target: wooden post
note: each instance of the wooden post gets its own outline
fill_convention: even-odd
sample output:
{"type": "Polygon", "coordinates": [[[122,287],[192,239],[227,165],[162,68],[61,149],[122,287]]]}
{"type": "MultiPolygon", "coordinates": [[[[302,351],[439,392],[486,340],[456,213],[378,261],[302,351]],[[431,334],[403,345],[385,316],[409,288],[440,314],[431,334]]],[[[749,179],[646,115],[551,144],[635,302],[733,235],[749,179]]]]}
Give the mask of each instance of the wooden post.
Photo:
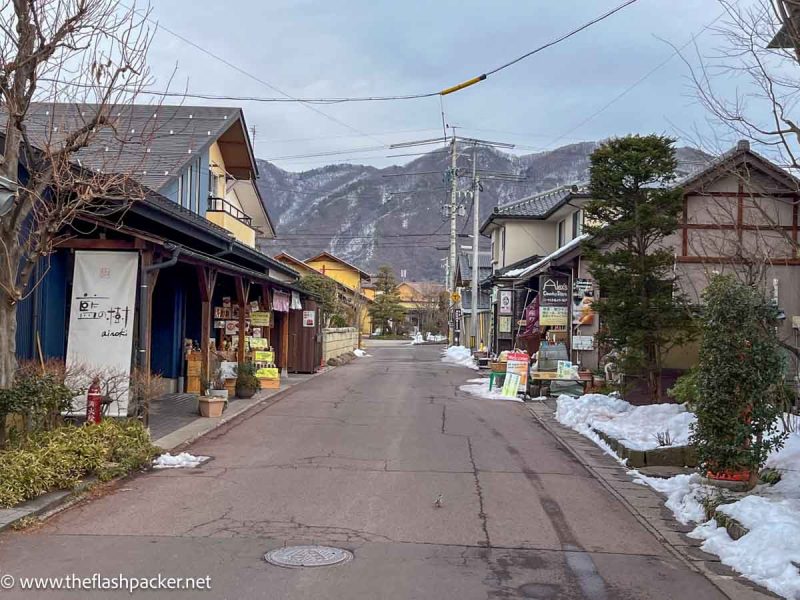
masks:
{"type": "Polygon", "coordinates": [[[245,315],[246,307],[249,295],[250,281],[244,281],[243,277],[239,276],[235,278],[236,293],[239,310],[239,320],[238,327],[239,331],[238,338],[238,342],[237,361],[240,363],[244,362],[245,356],[245,315]]]}
{"type": "Polygon", "coordinates": [[[289,312],[282,313],[280,337],[280,346],[281,350],[280,357],[280,367],[282,371],[287,371],[288,367],[289,339],[289,312]]]}
{"type": "MultiPolygon", "coordinates": [[[[271,307],[270,298],[269,286],[266,284],[261,284],[261,303],[262,307],[266,307],[266,311],[270,311],[271,307]]],[[[274,322],[270,327],[266,328],[262,328],[262,337],[266,338],[270,344],[271,340],[271,330],[274,326],[274,322]]]]}
{"type": "Polygon", "coordinates": [[[196,268],[200,288],[201,308],[201,377],[207,381],[210,381],[210,355],[209,340],[212,329],[212,321],[213,309],[212,305],[214,288],[215,288],[217,273],[214,269],[198,266],[196,268]]]}
{"type": "MultiPolygon", "coordinates": [[[[152,309],[154,290],[158,277],[159,269],[147,271],[146,267],[153,265],[153,252],[151,248],[141,252],[142,269],[141,271],[144,275],[144,281],[140,282],[140,313],[139,318],[143,320],[143,325],[140,330],[143,339],[139,340],[139,350],[143,350],[144,356],[138,366],[139,371],[138,376],[141,380],[139,394],[146,395],[149,389],[151,373],[152,333],[152,309]],[[144,310],[141,309],[144,304],[144,310]]],[[[145,427],[149,427],[149,397],[138,398],[143,402],[142,420],[145,427]]]]}

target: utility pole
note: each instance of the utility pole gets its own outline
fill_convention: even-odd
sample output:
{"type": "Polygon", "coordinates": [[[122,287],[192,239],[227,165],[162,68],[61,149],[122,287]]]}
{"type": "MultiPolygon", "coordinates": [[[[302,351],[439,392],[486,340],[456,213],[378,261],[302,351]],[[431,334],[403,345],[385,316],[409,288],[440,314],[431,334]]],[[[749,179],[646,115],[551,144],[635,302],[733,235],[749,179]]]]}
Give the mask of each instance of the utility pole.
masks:
{"type": "Polygon", "coordinates": [[[449,213],[450,225],[448,277],[447,290],[451,293],[455,291],[455,284],[456,278],[455,269],[457,254],[457,215],[458,211],[457,206],[457,152],[456,137],[454,132],[451,144],[451,159],[450,178],[451,188],[450,192],[449,213]]]}
{"type": "MultiPolygon", "coordinates": [[[[449,250],[448,271],[448,285],[447,289],[450,294],[452,302],[453,294],[456,290],[457,234],[457,217],[458,213],[457,198],[457,187],[458,183],[457,170],[457,138],[454,129],[451,144],[451,157],[450,180],[451,186],[449,207],[450,229],[449,250]]],[[[460,307],[460,302],[453,302],[453,344],[457,346],[460,342],[458,332],[460,328],[457,322],[456,311],[460,307]]]]}
{"type": "Polygon", "coordinates": [[[478,335],[479,330],[478,325],[479,278],[479,234],[480,212],[480,180],[477,171],[477,162],[478,158],[477,143],[473,144],[473,172],[472,176],[473,192],[473,244],[472,248],[473,252],[471,276],[471,315],[472,335],[474,346],[474,350],[478,350],[479,346],[478,335]]]}
{"type": "MultiPolygon", "coordinates": [[[[478,260],[480,212],[479,205],[479,193],[480,179],[477,173],[477,146],[484,146],[509,149],[514,148],[513,144],[457,136],[456,127],[452,126],[452,135],[450,142],[451,163],[448,170],[450,177],[450,198],[444,206],[444,216],[450,220],[449,247],[444,249],[437,246],[437,250],[448,250],[445,266],[445,285],[451,304],[451,308],[459,311],[462,307],[461,301],[454,302],[456,289],[457,274],[456,269],[458,246],[457,218],[459,214],[457,157],[458,153],[457,143],[459,139],[466,144],[475,144],[475,156],[473,167],[473,197],[474,201],[473,240],[473,273],[472,290],[474,301],[472,310],[473,320],[472,328],[477,346],[477,290],[479,274],[478,260]]],[[[390,149],[396,149],[437,144],[447,140],[445,135],[444,141],[442,137],[391,144],[390,149]]],[[[483,179],[498,179],[517,182],[524,179],[513,173],[494,173],[484,172],[483,179]]],[[[459,343],[459,334],[461,327],[451,327],[452,336],[450,343],[459,343]]],[[[435,172],[421,172],[419,173],[398,173],[383,176],[431,175],[435,172]]],[[[479,77],[446,91],[454,91],[481,80],[479,77]]]]}

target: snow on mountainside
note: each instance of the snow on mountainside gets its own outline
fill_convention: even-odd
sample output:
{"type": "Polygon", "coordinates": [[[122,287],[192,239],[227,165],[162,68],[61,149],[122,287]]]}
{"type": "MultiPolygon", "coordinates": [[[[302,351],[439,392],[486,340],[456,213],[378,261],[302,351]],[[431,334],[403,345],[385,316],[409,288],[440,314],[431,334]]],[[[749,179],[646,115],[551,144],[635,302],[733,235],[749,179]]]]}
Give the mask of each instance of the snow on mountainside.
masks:
{"type": "MultiPolygon", "coordinates": [[[[262,249],[272,255],[284,250],[302,259],[326,249],[372,273],[382,264],[390,264],[397,273],[406,268],[409,280],[439,280],[444,277],[443,262],[446,252],[435,249],[447,245],[447,225],[442,218],[442,205],[447,199],[445,172],[449,166],[449,154],[435,149],[405,165],[382,168],[353,164],[337,164],[302,172],[285,171],[266,161],[258,160],[260,175],[258,185],[267,208],[274,222],[278,238],[262,249]],[[417,175],[395,176],[402,173],[426,173],[417,175]]],[[[566,184],[588,180],[589,156],[597,142],[585,142],[566,146],[547,152],[518,156],[490,148],[480,148],[478,155],[478,169],[524,175],[526,180],[520,183],[485,179],[481,196],[481,222],[485,219],[496,205],[515,201],[532,194],[566,184]]],[[[689,148],[678,148],[681,172],[694,171],[706,157],[702,152],[689,148]]],[[[471,149],[465,147],[457,165],[464,176],[459,182],[460,189],[468,189],[471,170],[471,149]]],[[[472,233],[470,200],[464,197],[466,214],[459,218],[459,232],[472,233]]],[[[471,244],[470,238],[464,238],[463,244],[471,244]]]]}

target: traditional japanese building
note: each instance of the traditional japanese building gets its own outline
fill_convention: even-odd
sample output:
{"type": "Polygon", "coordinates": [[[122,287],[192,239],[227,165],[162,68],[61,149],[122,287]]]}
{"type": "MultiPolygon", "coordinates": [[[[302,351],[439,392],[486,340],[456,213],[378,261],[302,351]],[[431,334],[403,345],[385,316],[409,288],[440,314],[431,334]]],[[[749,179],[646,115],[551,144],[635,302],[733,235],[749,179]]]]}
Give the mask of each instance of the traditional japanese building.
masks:
{"type": "MultiPolygon", "coordinates": [[[[78,277],[89,277],[101,293],[116,275],[111,264],[127,257],[136,268],[118,284],[131,288],[134,301],[123,308],[130,317],[127,328],[113,332],[129,339],[130,358],[116,357],[118,363],[161,375],[174,391],[199,392],[199,380],[214,378],[213,365],[221,360],[241,361],[251,354],[251,338],[264,339],[256,345],[273,349],[276,366],[285,371],[297,370],[298,346],[314,336],[290,335],[290,329],[298,329],[304,311],[316,311],[316,304],[294,285],[299,274],[289,266],[256,250],[256,238],[274,238],[275,232],[256,183],[258,171],[243,113],[239,108],[126,105],[110,110],[118,130],[147,133],[125,143],[106,133],[76,155],[79,167],[103,173],[123,173],[142,185],[143,195],[127,202],[111,201],[80,214],[63,232],[53,253],[39,263],[34,281],[41,282],[18,307],[17,349],[19,358],[68,358],[68,353],[90,356],[94,350],[70,337],[70,323],[76,323],[78,277]],[[78,264],[102,265],[96,273],[79,273],[78,264]]],[[[29,128],[30,139],[47,141],[82,118],[85,106],[66,104],[41,104],[32,106],[29,128]]]]}

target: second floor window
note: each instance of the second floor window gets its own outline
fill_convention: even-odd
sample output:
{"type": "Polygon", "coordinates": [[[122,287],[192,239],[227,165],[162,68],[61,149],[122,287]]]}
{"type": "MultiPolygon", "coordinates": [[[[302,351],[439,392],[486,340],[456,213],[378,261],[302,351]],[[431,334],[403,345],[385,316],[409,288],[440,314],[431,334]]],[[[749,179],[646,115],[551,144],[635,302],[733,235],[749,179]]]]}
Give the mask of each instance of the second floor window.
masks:
{"type": "Polygon", "coordinates": [[[557,246],[560,247],[564,245],[565,241],[565,230],[566,220],[561,220],[563,221],[558,222],[557,229],[557,246]]]}
{"type": "Polygon", "coordinates": [[[191,163],[189,167],[184,173],[179,180],[178,189],[178,200],[180,205],[189,210],[196,213],[200,214],[200,188],[201,190],[200,160],[198,159],[191,163]]]}
{"type": "Polygon", "coordinates": [[[572,215],[572,239],[579,237],[583,232],[583,215],[582,210],[577,210],[572,215]]]}

